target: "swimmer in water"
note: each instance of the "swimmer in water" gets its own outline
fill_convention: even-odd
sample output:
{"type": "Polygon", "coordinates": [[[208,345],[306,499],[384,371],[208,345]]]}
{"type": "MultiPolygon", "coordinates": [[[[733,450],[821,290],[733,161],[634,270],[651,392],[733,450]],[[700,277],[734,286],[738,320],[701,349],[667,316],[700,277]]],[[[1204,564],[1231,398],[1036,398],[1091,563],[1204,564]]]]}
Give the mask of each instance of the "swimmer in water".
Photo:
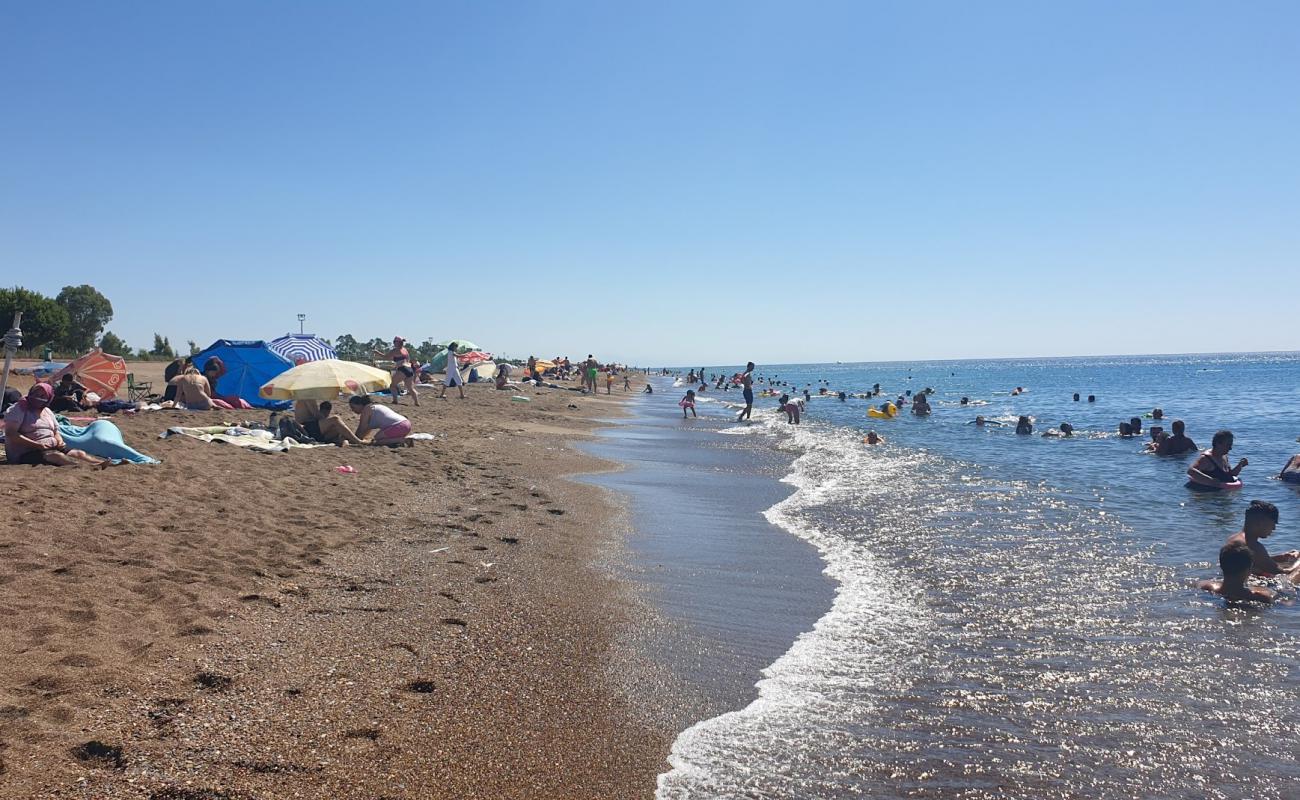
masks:
{"type": "Polygon", "coordinates": [[[869,431],[864,439],[864,442],[870,445],[875,445],[883,443],[885,441],[883,437],[879,436],[874,430],[869,431]]]}
{"type": "Polygon", "coordinates": [[[1062,422],[1058,429],[1050,429],[1042,434],[1043,437],[1073,438],[1073,428],[1071,424],[1067,422],[1062,422]]]}
{"type": "Polygon", "coordinates": [[[1021,415],[1017,421],[1016,434],[1021,435],[1031,435],[1033,432],[1033,427],[1029,417],[1025,415],[1021,415]]]}
{"type": "Polygon", "coordinates": [[[1300,484],[1300,455],[1294,455],[1287,463],[1277,477],[1286,483],[1300,484]]]}
{"type": "Polygon", "coordinates": [[[1293,550],[1272,557],[1261,540],[1269,537],[1275,529],[1279,519],[1279,511],[1274,504],[1254,499],[1250,504],[1245,513],[1243,529],[1228,538],[1226,545],[1242,544],[1248,548],[1253,558],[1251,570],[1252,574],[1267,577],[1282,574],[1294,574],[1298,566],[1297,561],[1300,557],[1300,551],[1293,550]]]}
{"type": "Polygon", "coordinates": [[[1187,470],[1188,477],[1187,488],[1197,491],[1217,491],[1239,485],[1239,475],[1249,462],[1243,457],[1233,469],[1227,467],[1227,456],[1233,445],[1234,439],[1231,431],[1221,430],[1214,435],[1211,449],[1203,452],[1200,456],[1187,470]]]}
{"type": "Polygon", "coordinates": [[[971,424],[980,427],[991,426],[996,427],[1000,427],[1004,426],[1004,423],[994,420],[987,420],[983,415],[977,415],[976,419],[966,424],[971,424]]]}
{"type": "Polygon", "coordinates": [[[1253,562],[1253,557],[1249,548],[1242,542],[1225,544],[1220,550],[1219,559],[1223,577],[1220,581],[1207,580],[1199,583],[1198,588],[1218,595],[1231,602],[1271,602],[1274,598],[1274,594],[1271,590],[1247,585],[1253,562]]]}
{"type": "Polygon", "coordinates": [[[1181,420],[1175,420],[1172,424],[1172,435],[1161,442],[1156,451],[1158,455],[1179,455],[1197,450],[1195,442],[1185,435],[1185,423],[1181,420]]]}

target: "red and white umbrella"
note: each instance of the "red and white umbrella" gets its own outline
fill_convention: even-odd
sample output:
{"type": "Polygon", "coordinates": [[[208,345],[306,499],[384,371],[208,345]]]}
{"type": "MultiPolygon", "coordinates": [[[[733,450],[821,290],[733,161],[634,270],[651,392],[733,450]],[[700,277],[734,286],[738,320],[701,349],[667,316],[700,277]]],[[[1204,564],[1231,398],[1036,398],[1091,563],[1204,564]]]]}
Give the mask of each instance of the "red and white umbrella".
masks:
{"type": "Polygon", "coordinates": [[[77,382],[99,395],[103,399],[112,399],[127,382],[127,370],[125,361],[119,356],[108,354],[97,348],[89,353],[73,361],[50,377],[49,382],[56,385],[64,374],[72,374],[77,382]]]}

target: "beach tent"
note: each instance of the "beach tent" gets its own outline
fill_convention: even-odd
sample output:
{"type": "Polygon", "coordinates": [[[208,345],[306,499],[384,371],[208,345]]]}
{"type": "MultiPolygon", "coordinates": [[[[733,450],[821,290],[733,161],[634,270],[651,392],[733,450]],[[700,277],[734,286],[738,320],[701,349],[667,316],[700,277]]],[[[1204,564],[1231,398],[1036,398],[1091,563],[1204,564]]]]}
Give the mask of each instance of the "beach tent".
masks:
{"type": "Polygon", "coordinates": [[[104,353],[101,349],[97,348],[68,364],[49,378],[50,382],[57,384],[64,374],[73,374],[75,379],[89,391],[95,392],[103,399],[112,399],[127,383],[127,369],[125,361],[119,356],[104,353]]]}
{"type": "Polygon", "coordinates": [[[213,390],[217,397],[236,397],[255,407],[278,409],[289,408],[290,402],[269,400],[260,396],[260,387],[294,366],[288,359],[272,350],[266,342],[259,340],[221,340],[217,341],[192,358],[195,367],[202,371],[208,360],[215,357],[220,359],[227,371],[221,376],[213,390]]]}
{"type": "Polygon", "coordinates": [[[467,382],[487,381],[492,380],[495,375],[497,367],[496,363],[492,361],[479,361],[468,367],[469,372],[466,378],[467,382]]]}
{"type": "Polygon", "coordinates": [[[325,359],[337,359],[338,355],[333,346],[327,341],[311,334],[294,334],[290,333],[271,341],[268,345],[270,349],[283,356],[293,364],[297,365],[313,361],[325,359]]]}
{"type": "Polygon", "coordinates": [[[67,367],[68,362],[45,361],[28,367],[16,367],[11,369],[11,373],[17,375],[31,376],[39,380],[45,380],[57,372],[67,367]]]}

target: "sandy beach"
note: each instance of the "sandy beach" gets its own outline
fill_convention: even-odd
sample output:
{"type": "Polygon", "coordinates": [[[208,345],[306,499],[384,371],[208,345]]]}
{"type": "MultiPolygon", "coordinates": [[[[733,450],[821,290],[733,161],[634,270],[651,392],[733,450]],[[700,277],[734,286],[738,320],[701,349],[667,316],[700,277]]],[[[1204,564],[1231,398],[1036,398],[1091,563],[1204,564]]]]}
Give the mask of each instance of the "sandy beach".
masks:
{"type": "MultiPolygon", "coordinates": [[[[528,388],[528,404],[479,384],[467,388],[469,399],[439,401],[426,389],[422,407],[401,406],[417,430],[438,436],[411,449],[323,448],[266,455],[180,437],[157,438],[169,425],[205,425],[265,418],[266,412],[153,412],[113,416],[129,444],[164,461],[161,465],[109,468],[5,468],[0,486],[0,607],[8,621],[0,635],[0,795],[7,797],[149,798],[157,800],[236,798],[649,797],[674,733],[618,688],[632,659],[617,644],[637,605],[599,564],[619,545],[619,510],[607,492],[562,476],[612,467],[568,446],[620,411],[621,398],[528,388]]],[[[141,380],[162,364],[131,364],[141,380]]]]}

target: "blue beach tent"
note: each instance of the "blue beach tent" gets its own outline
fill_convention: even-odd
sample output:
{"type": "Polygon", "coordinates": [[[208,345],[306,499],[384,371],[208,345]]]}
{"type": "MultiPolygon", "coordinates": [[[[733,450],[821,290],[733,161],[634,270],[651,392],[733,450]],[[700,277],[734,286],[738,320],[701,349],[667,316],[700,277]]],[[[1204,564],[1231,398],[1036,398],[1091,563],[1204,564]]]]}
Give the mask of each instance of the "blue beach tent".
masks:
{"type": "Polygon", "coordinates": [[[222,397],[237,396],[256,408],[285,409],[292,405],[287,401],[268,400],[260,397],[259,390],[262,385],[294,366],[290,361],[274,351],[264,341],[232,340],[221,339],[193,357],[194,364],[201,372],[209,358],[218,357],[228,370],[213,388],[216,395],[222,397]]]}

